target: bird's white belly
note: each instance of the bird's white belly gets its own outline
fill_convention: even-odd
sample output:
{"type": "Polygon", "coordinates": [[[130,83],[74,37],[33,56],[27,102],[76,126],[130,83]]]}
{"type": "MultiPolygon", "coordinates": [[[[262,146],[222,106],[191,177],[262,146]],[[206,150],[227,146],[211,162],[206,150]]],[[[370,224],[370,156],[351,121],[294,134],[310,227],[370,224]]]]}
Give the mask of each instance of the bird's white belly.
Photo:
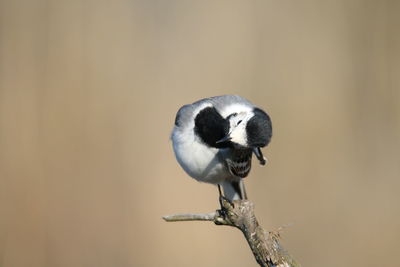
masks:
{"type": "Polygon", "coordinates": [[[225,163],[221,161],[217,154],[219,150],[215,148],[208,147],[194,138],[180,138],[179,133],[174,133],[173,140],[173,147],[177,160],[183,169],[192,177],[199,181],[216,184],[228,179],[233,178],[227,169],[225,163]]]}

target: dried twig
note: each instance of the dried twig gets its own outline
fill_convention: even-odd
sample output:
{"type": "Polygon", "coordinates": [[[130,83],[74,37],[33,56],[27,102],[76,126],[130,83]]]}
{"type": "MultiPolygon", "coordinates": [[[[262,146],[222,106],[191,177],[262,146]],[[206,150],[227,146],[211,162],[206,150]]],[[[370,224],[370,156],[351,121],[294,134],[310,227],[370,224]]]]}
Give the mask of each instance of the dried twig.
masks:
{"type": "Polygon", "coordinates": [[[165,216],[162,218],[168,222],[185,221],[212,221],[218,225],[224,225],[236,227],[242,231],[251,249],[256,260],[260,266],[277,267],[297,267],[299,266],[279,243],[279,232],[266,232],[259,224],[254,213],[254,204],[247,200],[237,200],[232,203],[221,197],[221,210],[217,210],[216,212],[204,214],[180,214],[165,216]]]}

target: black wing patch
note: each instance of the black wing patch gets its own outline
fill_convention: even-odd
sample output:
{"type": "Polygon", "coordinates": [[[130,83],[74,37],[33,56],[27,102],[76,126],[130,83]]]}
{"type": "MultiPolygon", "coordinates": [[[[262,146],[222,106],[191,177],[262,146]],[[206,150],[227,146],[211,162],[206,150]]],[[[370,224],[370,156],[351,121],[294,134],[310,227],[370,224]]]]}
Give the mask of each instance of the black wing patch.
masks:
{"type": "Polygon", "coordinates": [[[251,169],[251,164],[252,154],[251,150],[246,150],[242,151],[235,151],[233,157],[227,159],[227,162],[229,170],[233,175],[243,178],[247,176],[249,173],[251,169]]]}

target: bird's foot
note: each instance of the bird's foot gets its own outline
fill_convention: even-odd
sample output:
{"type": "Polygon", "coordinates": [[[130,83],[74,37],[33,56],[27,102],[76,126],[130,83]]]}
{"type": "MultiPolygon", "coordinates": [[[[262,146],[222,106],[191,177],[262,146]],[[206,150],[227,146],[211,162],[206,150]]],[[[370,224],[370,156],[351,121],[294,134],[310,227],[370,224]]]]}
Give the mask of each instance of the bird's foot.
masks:
{"type": "Polygon", "coordinates": [[[221,208],[220,210],[217,210],[218,214],[222,217],[226,219],[228,210],[232,209],[234,206],[234,204],[228,199],[225,196],[221,195],[220,194],[219,200],[221,208]]]}

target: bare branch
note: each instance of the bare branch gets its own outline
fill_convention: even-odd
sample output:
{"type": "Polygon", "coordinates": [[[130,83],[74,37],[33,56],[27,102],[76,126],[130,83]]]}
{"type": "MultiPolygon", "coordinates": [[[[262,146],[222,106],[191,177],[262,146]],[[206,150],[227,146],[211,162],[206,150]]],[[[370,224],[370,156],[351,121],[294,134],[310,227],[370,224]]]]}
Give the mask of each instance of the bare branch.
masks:
{"type": "Polygon", "coordinates": [[[214,221],[214,219],[216,216],[216,212],[211,212],[213,213],[201,214],[177,214],[173,215],[163,216],[163,219],[168,222],[185,221],[214,221]]]}
{"type": "Polygon", "coordinates": [[[216,212],[204,214],[180,214],[165,216],[162,218],[168,222],[185,221],[212,221],[218,225],[226,225],[235,227],[241,230],[245,237],[251,249],[256,260],[260,266],[277,267],[299,267],[300,265],[296,263],[283,247],[279,244],[279,232],[266,232],[259,224],[254,213],[254,204],[247,200],[237,200],[232,203],[221,197],[221,210],[217,210],[216,212]]]}

